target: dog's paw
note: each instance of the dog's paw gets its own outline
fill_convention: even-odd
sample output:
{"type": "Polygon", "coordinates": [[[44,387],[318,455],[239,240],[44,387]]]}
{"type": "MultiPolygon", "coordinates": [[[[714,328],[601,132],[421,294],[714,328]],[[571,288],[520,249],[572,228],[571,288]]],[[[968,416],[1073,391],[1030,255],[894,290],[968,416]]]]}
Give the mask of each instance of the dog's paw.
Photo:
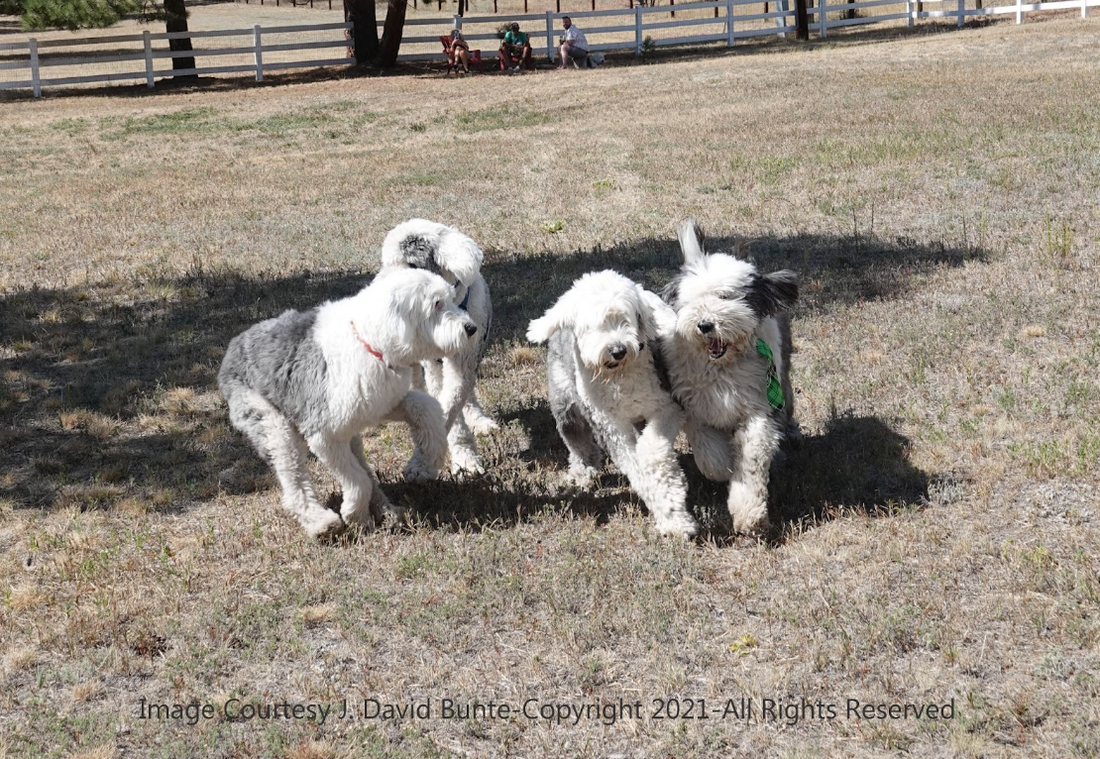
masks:
{"type": "Polygon", "coordinates": [[[373,529],[375,521],[368,504],[362,504],[343,502],[340,513],[343,520],[348,526],[357,525],[365,530],[373,529]]]}
{"type": "Polygon", "coordinates": [[[408,482],[424,482],[437,479],[439,475],[439,468],[431,465],[429,462],[425,461],[418,450],[412,457],[403,469],[403,478],[408,482]]]}
{"type": "Polygon", "coordinates": [[[476,451],[468,447],[452,445],[450,449],[451,473],[458,478],[483,475],[486,471],[482,462],[476,451]]]}
{"type": "Polygon", "coordinates": [[[671,513],[667,518],[657,520],[656,527],[659,534],[664,535],[677,535],[687,539],[693,538],[698,534],[699,526],[695,519],[685,511],[671,513]]]}
{"type": "Polygon", "coordinates": [[[561,487],[569,489],[591,489],[599,473],[593,468],[589,467],[571,469],[561,476],[561,487]]]}
{"type": "Polygon", "coordinates": [[[335,537],[344,531],[346,524],[337,512],[326,510],[321,513],[314,514],[302,520],[302,525],[308,534],[312,537],[319,540],[325,540],[335,537]]]}
{"type": "Polygon", "coordinates": [[[766,495],[760,493],[746,484],[739,482],[735,482],[731,484],[728,503],[729,512],[733,520],[733,527],[736,532],[751,535],[762,535],[770,529],[767,506],[766,495]]]}
{"type": "Polygon", "coordinates": [[[466,420],[468,426],[476,435],[481,436],[488,435],[500,429],[499,423],[486,416],[481,416],[466,420]]]}

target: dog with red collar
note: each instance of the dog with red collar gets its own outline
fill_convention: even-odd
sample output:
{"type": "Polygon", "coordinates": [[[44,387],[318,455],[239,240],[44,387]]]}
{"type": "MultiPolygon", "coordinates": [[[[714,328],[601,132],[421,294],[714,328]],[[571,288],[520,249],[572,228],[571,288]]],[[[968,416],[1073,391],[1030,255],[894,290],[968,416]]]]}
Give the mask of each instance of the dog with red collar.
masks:
{"type": "Polygon", "coordinates": [[[365,527],[402,517],[402,510],[387,499],[364,455],[360,433],[391,419],[407,421],[416,447],[403,473],[407,480],[435,479],[446,458],[446,430],[442,406],[431,395],[412,389],[413,366],[463,351],[479,332],[476,324],[453,300],[453,285],[435,273],[402,268],[382,273],[358,294],[305,311],[290,310],[253,326],[231,340],[218,375],[218,384],[228,404],[230,420],[274,470],[282,490],[282,504],[312,537],[326,537],[354,524],[365,527]],[[310,452],[329,468],[342,487],[342,504],[338,513],[324,508],[319,502],[306,463],[310,452]]]}
{"type": "Polygon", "coordinates": [[[492,305],[488,286],[480,271],[484,253],[475,241],[454,227],[426,219],[412,218],[398,225],[385,236],[381,252],[383,271],[405,268],[422,269],[438,274],[454,287],[453,298],[478,328],[477,336],[456,353],[436,362],[430,361],[422,363],[423,385],[442,405],[448,432],[448,444],[452,473],[461,476],[484,473],[485,469],[477,450],[475,435],[485,435],[499,427],[482,409],[476,394],[477,372],[486,349],[492,320],[492,305]]]}

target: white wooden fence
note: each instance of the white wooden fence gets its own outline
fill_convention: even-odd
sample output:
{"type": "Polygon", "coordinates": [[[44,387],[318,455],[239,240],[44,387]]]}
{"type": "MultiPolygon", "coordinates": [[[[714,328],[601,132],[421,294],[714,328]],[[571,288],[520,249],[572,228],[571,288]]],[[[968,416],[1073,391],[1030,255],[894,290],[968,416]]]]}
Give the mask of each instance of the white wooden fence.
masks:
{"type": "Polygon", "coordinates": [[[344,32],[351,24],[330,23],[231,30],[130,34],[88,38],[0,43],[0,76],[15,71],[15,79],[0,79],[0,89],[31,89],[37,98],[44,87],[143,81],[152,88],[156,79],[180,75],[252,74],[259,81],[270,71],[350,64],[344,32]],[[190,51],[169,50],[169,40],[190,38],[195,49],[190,51]],[[172,58],[195,58],[195,68],[173,69],[172,58]],[[326,49],[327,57],[302,57],[299,52],[326,49]],[[335,55],[328,49],[340,48],[335,55]]]}
{"type": "MultiPolygon", "coordinates": [[[[350,23],[318,24],[217,31],[123,35],[93,38],[0,43],[0,89],[30,89],[37,98],[46,86],[144,82],[151,89],[157,79],[180,75],[250,74],[261,81],[266,71],[349,65],[347,33],[350,23]],[[168,40],[190,37],[196,50],[170,51],[168,40]],[[195,57],[195,69],[173,70],[170,59],[195,57]],[[302,57],[301,52],[325,50],[325,57],[302,57]]],[[[741,39],[794,33],[794,0],[706,0],[681,4],[582,12],[531,14],[506,17],[522,24],[532,38],[532,46],[554,59],[561,17],[568,14],[585,33],[593,51],[628,51],[641,56],[649,49],[664,46],[691,46],[712,43],[732,46],[741,39]]],[[[856,3],[819,0],[808,11],[810,30],[823,38],[832,30],[855,25],[891,23],[913,25],[920,19],[954,19],[959,27],[969,18],[1011,14],[1021,24],[1028,12],[1072,9],[1087,17],[1090,8],[1100,6],[1100,0],[1058,0],[1040,3],[1024,3],[1020,0],[983,0],[960,0],[865,0],[856,3]]],[[[400,61],[443,60],[439,37],[454,27],[461,27],[472,48],[482,48],[485,59],[494,60],[503,16],[448,17],[407,18],[400,61]]]]}

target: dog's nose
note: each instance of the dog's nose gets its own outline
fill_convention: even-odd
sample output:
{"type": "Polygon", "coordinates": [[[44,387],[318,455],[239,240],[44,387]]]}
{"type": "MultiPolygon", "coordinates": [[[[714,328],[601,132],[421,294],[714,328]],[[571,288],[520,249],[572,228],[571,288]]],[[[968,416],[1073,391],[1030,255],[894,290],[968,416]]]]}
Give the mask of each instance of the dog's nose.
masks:
{"type": "Polygon", "coordinates": [[[615,344],[610,346],[608,350],[612,358],[617,361],[622,360],[627,354],[627,350],[625,346],[621,344],[615,344]]]}
{"type": "Polygon", "coordinates": [[[703,334],[709,334],[714,328],[714,323],[709,320],[698,322],[698,327],[699,331],[703,334]]]}
{"type": "Polygon", "coordinates": [[[477,326],[470,322],[469,322],[464,325],[465,332],[468,337],[472,337],[477,331],[477,326]]]}

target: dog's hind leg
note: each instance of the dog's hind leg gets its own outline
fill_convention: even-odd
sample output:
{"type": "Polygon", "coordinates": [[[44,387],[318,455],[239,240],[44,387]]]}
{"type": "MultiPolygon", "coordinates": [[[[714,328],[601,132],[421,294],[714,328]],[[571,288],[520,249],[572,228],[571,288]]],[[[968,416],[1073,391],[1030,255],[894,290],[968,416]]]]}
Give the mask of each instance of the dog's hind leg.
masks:
{"type": "Polygon", "coordinates": [[[701,473],[708,479],[715,481],[728,481],[731,477],[733,466],[733,458],[731,454],[731,434],[694,420],[689,420],[686,426],[686,432],[689,444],[692,449],[693,457],[701,473]]]}
{"type": "Polygon", "coordinates": [[[767,417],[753,417],[737,431],[734,441],[740,450],[740,455],[735,457],[728,499],[728,507],[736,531],[746,533],[758,533],[766,531],[769,527],[767,496],[771,462],[778,448],[782,433],[773,420],[767,417]]]}
{"type": "Polygon", "coordinates": [[[792,341],[789,318],[784,317],[777,319],[781,337],[781,364],[779,368],[780,380],[784,398],[783,419],[785,426],[784,432],[789,443],[796,448],[800,446],[803,441],[803,436],[798,422],[795,416],[795,396],[790,378],[790,368],[792,341]]]}
{"type": "Polygon", "coordinates": [[[274,470],[282,491],[282,504],[311,536],[320,537],[337,532],[344,526],[338,514],[323,508],[318,502],[308,473],[306,445],[301,435],[285,416],[260,395],[246,386],[238,384],[225,392],[229,405],[230,422],[248,438],[258,452],[274,470]]]}
{"type": "Polygon", "coordinates": [[[308,440],[309,448],[332,472],[340,483],[342,491],[342,500],[340,515],[347,524],[355,523],[365,527],[372,526],[370,506],[376,480],[364,465],[361,440],[356,436],[350,441],[340,441],[319,433],[311,436],[308,440]]]}
{"type": "Polygon", "coordinates": [[[411,481],[423,481],[437,478],[446,457],[447,449],[447,435],[441,406],[437,400],[428,394],[411,389],[392,413],[408,424],[415,448],[412,456],[402,472],[405,479],[411,481]]]}
{"type": "Polygon", "coordinates": [[[370,515],[374,518],[375,522],[380,525],[388,521],[398,522],[403,518],[404,510],[390,501],[382,489],[376,474],[366,459],[361,437],[357,436],[351,440],[351,448],[363,468],[371,479],[372,485],[369,508],[370,515]]]}
{"type": "Polygon", "coordinates": [[[560,409],[552,407],[558,431],[569,452],[569,470],[564,479],[565,483],[580,488],[590,487],[598,473],[598,468],[603,464],[604,452],[596,440],[592,427],[579,405],[575,403],[570,403],[560,409]]]}

